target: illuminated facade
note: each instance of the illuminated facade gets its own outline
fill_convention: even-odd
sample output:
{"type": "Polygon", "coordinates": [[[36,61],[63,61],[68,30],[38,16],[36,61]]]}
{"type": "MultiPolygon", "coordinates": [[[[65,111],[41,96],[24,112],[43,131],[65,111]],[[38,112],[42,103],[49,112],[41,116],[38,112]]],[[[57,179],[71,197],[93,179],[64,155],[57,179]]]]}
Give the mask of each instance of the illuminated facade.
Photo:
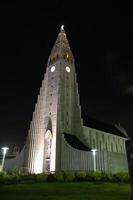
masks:
{"type": "Polygon", "coordinates": [[[111,172],[124,171],[128,171],[126,153],[125,144],[126,136],[123,130],[120,130],[120,127],[115,127],[116,134],[93,127],[86,127],[83,125],[83,121],[81,117],[81,109],[79,101],[78,87],[75,69],[74,58],[64,30],[62,26],[58,36],[49,57],[46,72],[40,90],[30,126],[30,128],[25,145],[21,153],[12,161],[7,161],[5,166],[7,170],[15,166],[22,168],[31,173],[53,172],[59,170],[95,170],[111,172]],[[96,149],[95,154],[95,158],[93,153],[92,149],[96,149]]]}

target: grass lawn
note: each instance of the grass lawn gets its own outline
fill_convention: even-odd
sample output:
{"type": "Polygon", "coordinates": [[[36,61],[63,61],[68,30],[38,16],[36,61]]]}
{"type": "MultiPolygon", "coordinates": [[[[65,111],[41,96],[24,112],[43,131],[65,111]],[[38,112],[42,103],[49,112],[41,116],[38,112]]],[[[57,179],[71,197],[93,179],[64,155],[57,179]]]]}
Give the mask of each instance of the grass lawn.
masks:
{"type": "Polygon", "coordinates": [[[32,184],[2,185],[0,187],[0,199],[3,200],[131,200],[131,188],[130,184],[118,183],[91,183],[87,182],[73,183],[62,183],[56,182],[58,183],[40,183],[32,184]]]}

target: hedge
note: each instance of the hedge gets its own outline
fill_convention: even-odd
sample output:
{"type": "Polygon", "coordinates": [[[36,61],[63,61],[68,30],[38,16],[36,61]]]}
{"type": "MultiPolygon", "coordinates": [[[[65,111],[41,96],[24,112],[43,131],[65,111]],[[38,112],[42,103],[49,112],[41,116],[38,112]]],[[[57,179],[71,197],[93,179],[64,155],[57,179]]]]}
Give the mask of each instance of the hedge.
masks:
{"type": "Polygon", "coordinates": [[[128,173],[122,172],[116,173],[114,174],[102,172],[94,172],[76,171],[64,171],[66,172],[60,171],[58,171],[53,174],[43,174],[45,173],[37,174],[26,174],[20,173],[16,174],[12,173],[0,172],[0,184],[12,184],[27,183],[46,182],[56,182],[54,181],[61,182],[77,182],[82,181],[95,182],[125,182],[129,183],[130,182],[130,178],[128,173]]]}

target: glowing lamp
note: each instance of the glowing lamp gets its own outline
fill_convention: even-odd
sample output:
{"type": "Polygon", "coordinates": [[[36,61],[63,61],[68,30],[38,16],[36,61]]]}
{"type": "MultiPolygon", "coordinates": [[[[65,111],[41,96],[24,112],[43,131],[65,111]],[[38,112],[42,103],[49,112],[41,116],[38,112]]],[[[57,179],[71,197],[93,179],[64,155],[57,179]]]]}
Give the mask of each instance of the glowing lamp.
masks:
{"type": "Polygon", "coordinates": [[[93,149],[91,150],[93,157],[93,161],[94,171],[96,171],[96,155],[97,149],[93,149]]]}
{"type": "Polygon", "coordinates": [[[5,157],[8,149],[10,148],[7,147],[3,147],[1,148],[3,152],[2,164],[1,167],[1,172],[3,170],[5,161],[5,157]]]}

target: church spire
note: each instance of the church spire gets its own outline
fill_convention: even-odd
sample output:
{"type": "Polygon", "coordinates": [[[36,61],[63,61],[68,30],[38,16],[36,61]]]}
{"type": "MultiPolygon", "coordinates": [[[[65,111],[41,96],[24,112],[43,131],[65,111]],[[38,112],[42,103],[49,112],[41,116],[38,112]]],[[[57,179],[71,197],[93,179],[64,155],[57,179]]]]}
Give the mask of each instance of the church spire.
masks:
{"type": "Polygon", "coordinates": [[[74,61],[74,59],[69,43],[64,29],[64,25],[61,25],[60,31],[58,35],[52,50],[49,57],[48,63],[50,64],[54,62],[55,61],[60,58],[61,60],[61,58],[66,60],[71,63],[75,62],[74,61]]]}

